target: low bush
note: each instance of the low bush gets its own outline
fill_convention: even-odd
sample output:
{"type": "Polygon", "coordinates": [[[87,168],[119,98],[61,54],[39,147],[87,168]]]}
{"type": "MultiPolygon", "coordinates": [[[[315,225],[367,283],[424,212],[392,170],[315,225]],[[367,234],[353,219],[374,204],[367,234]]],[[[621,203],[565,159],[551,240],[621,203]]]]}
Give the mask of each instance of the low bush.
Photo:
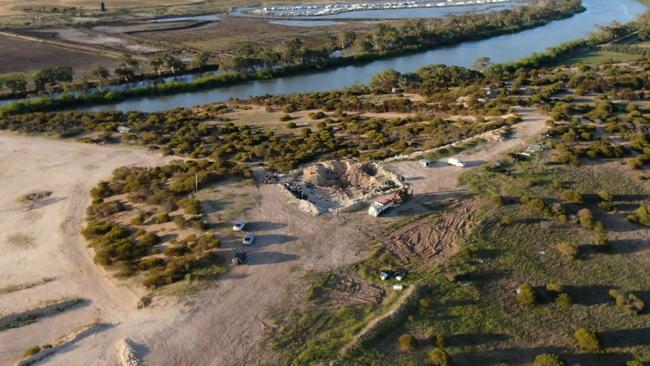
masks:
{"type": "Polygon", "coordinates": [[[153,218],[153,221],[157,224],[162,224],[171,221],[171,218],[169,214],[167,213],[161,213],[153,218]]]}
{"type": "Polygon", "coordinates": [[[517,298],[520,304],[525,305],[531,305],[535,303],[537,299],[536,293],[533,287],[527,283],[523,283],[517,290],[517,298]]]}
{"type": "Polygon", "coordinates": [[[156,234],[152,232],[147,232],[137,238],[138,242],[142,245],[145,246],[153,246],[159,244],[161,240],[159,236],[156,234]]]}
{"type": "Polygon", "coordinates": [[[584,328],[580,328],[575,331],[574,336],[580,349],[580,350],[588,352],[597,352],[601,350],[601,346],[600,341],[596,333],[588,329],[584,328]]]}
{"type": "Polygon", "coordinates": [[[436,347],[428,353],[427,361],[428,361],[430,365],[435,366],[449,366],[451,363],[451,359],[447,352],[441,347],[436,347]]]}
{"type": "Polygon", "coordinates": [[[556,305],[563,309],[570,309],[573,304],[573,300],[569,294],[565,293],[560,293],[555,300],[556,305]]]}
{"type": "Polygon", "coordinates": [[[587,229],[592,228],[594,224],[593,221],[593,216],[590,210],[586,208],[582,208],[584,209],[579,210],[577,214],[579,222],[582,227],[587,229]]]}
{"type": "Polygon", "coordinates": [[[410,334],[404,334],[399,337],[398,341],[400,350],[404,352],[410,352],[414,351],[417,345],[417,340],[410,334]]]}
{"type": "Polygon", "coordinates": [[[584,201],[582,194],[576,191],[572,190],[566,190],[562,192],[562,197],[566,200],[572,203],[578,204],[582,204],[584,201]]]}
{"type": "Polygon", "coordinates": [[[23,352],[23,357],[29,357],[34,355],[40,352],[42,348],[38,345],[35,345],[28,348],[28,349],[23,352]]]}
{"type": "Polygon", "coordinates": [[[558,243],[557,248],[558,252],[564,256],[566,258],[570,260],[573,260],[577,259],[579,252],[579,248],[576,244],[567,242],[563,242],[559,244],[558,243]]]}
{"type": "Polygon", "coordinates": [[[566,366],[566,363],[560,359],[557,355],[553,354],[542,354],[536,356],[534,361],[533,366],[566,366]]]}
{"type": "Polygon", "coordinates": [[[294,118],[291,115],[287,114],[284,115],[280,117],[280,121],[283,122],[291,121],[294,118]]]}

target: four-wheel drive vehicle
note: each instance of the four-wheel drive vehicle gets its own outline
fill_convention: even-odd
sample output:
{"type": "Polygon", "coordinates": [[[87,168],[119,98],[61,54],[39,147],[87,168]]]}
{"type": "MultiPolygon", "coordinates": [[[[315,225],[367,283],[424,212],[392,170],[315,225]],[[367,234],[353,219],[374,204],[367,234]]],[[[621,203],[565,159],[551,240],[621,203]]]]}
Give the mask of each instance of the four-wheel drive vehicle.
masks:
{"type": "Polygon", "coordinates": [[[247,262],[248,256],[246,252],[237,252],[233,258],[232,261],[233,264],[237,265],[241,265],[247,262]]]}
{"type": "Polygon", "coordinates": [[[447,163],[450,165],[458,167],[463,168],[466,166],[466,163],[460,159],[451,157],[453,158],[451,158],[448,159],[447,163]]]}
{"type": "Polygon", "coordinates": [[[242,231],[245,227],[247,223],[247,221],[243,219],[238,220],[233,226],[233,231],[242,231]]]}
{"type": "Polygon", "coordinates": [[[247,232],[242,242],[243,245],[253,245],[255,238],[255,233],[253,232],[247,232]]]}

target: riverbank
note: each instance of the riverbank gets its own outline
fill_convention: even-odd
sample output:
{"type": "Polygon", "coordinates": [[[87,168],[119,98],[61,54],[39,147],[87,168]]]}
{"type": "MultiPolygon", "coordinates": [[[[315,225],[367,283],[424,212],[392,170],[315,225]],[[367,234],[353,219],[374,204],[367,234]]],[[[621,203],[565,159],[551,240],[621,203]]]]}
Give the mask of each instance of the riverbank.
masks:
{"type": "Polygon", "coordinates": [[[121,90],[113,90],[106,92],[67,94],[57,97],[44,97],[12,102],[0,108],[0,114],[10,114],[71,108],[82,105],[86,106],[113,103],[139,97],[148,96],[166,95],[191,92],[237,84],[249,81],[262,80],[267,80],[288,75],[298,75],[323,70],[332,69],[345,66],[366,64],[374,61],[419,53],[427,50],[495,37],[501,35],[515,33],[545,25],[557,20],[565,19],[586,10],[583,6],[570,7],[564,11],[549,11],[545,13],[546,17],[533,20],[524,19],[534,11],[522,10],[517,14],[522,17],[518,24],[507,27],[491,25],[489,17],[477,16],[483,18],[482,31],[478,32],[474,29],[481,28],[480,24],[471,29],[462,29],[459,33],[447,34],[445,39],[440,35],[429,34],[426,38],[432,40],[426,44],[424,41],[406,45],[398,49],[378,52],[366,53],[337,58],[328,58],[319,62],[268,69],[252,73],[233,72],[201,77],[189,82],[169,82],[121,90]]]}

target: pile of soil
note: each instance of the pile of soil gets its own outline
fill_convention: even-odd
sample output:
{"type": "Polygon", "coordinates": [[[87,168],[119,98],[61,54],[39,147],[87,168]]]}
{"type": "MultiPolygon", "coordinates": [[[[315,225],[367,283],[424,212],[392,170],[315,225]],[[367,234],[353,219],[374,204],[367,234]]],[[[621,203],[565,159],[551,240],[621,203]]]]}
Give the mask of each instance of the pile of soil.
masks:
{"type": "Polygon", "coordinates": [[[303,172],[303,180],[306,184],[319,187],[339,189],[345,191],[358,190],[364,194],[369,193],[379,188],[382,184],[375,178],[377,171],[375,167],[371,164],[363,164],[346,161],[331,161],[316,164],[307,168],[303,172]]]}

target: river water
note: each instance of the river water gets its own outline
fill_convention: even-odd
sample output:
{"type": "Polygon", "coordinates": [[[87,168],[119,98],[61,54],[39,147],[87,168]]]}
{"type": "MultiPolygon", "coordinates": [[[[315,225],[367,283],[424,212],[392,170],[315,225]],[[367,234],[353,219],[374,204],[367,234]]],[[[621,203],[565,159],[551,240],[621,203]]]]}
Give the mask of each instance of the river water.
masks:
{"type": "Polygon", "coordinates": [[[647,8],[636,0],[583,0],[583,4],[588,10],[568,19],[553,22],[547,25],[513,34],[504,35],[480,41],[466,42],[458,45],[397,57],[375,61],[363,65],[347,66],[317,72],[281,77],[270,80],[258,80],[225,87],[195,92],[163,96],[135,98],[113,104],[108,104],[76,109],[87,111],[105,111],[109,110],[124,111],[158,112],[180,107],[186,107],[223,101],[233,98],[245,98],[269,94],[285,94],[320,91],[345,88],[358,83],[367,84],[373,75],[390,68],[403,72],[411,72],[420,67],[432,64],[443,64],[470,67],[477,58],[485,56],[498,63],[517,60],[561,43],[581,38],[595,30],[598,25],[607,25],[615,21],[624,23],[632,20],[644,12],[647,8]]]}

